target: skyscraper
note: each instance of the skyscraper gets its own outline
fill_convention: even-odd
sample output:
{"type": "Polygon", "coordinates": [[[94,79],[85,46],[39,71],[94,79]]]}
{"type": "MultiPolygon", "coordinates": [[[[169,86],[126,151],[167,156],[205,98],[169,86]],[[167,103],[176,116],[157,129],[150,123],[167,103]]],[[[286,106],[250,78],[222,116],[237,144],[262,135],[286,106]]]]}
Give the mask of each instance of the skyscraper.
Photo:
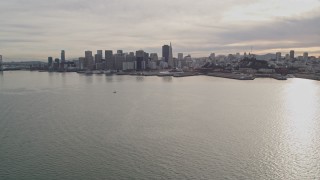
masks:
{"type": "Polygon", "coordinates": [[[93,70],[93,60],[92,51],[85,51],[85,64],[88,66],[84,67],[88,70],[93,70]]]}
{"type": "Polygon", "coordinates": [[[178,60],[183,60],[183,53],[178,53],[178,60]]]}
{"type": "Polygon", "coordinates": [[[111,50],[105,50],[105,57],[106,65],[106,69],[111,70],[113,69],[113,63],[114,65],[113,58],[113,51],[111,50]]]}
{"type": "Polygon", "coordinates": [[[156,53],[150,53],[150,59],[153,61],[158,61],[158,54],[156,53]]]}
{"type": "Polygon", "coordinates": [[[145,63],[145,52],[143,50],[140,50],[136,51],[136,70],[140,71],[144,69],[145,63]]]}
{"type": "Polygon", "coordinates": [[[123,53],[119,53],[119,52],[113,56],[114,58],[114,69],[117,70],[123,70],[123,61],[124,63],[126,59],[123,53]]]}
{"type": "Polygon", "coordinates": [[[167,45],[163,45],[162,48],[162,57],[164,58],[165,62],[168,62],[169,58],[170,51],[170,47],[167,45]]]}
{"type": "Polygon", "coordinates": [[[53,63],[53,58],[52,57],[48,57],[48,66],[49,68],[52,67],[53,63]]]}
{"type": "Polygon", "coordinates": [[[101,53],[97,52],[99,53],[95,54],[95,63],[101,63],[102,59],[102,51],[101,53]]]}
{"type": "Polygon", "coordinates": [[[86,62],[84,57],[79,57],[79,69],[81,70],[86,69],[84,68],[88,65],[85,64],[86,62]]]}
{"type": "Polygon", "coordinates": [[[63,50],[61,50],[61,63],[63,63],[64,65],[65,61],[65,51],[63,50]]]}
{"type": "Polygon", "coordinates": [[[291,50],[290,53],[290,59],[294,59],[294,50],[291,50]]]}
{"type": "Polygon", "coordinates": [[[175,66],[174,59],[173,61],[173,56],[172,45],[170,41],[169,53],[169,57],[168,62],[169,67],[174,68],[175,66]]]}
{"type": "Polygon", "coordinates": [[[101,50],[97,50],[97,54],[101,55],[102,58],[103,56],[103,51],[101,50]]]}

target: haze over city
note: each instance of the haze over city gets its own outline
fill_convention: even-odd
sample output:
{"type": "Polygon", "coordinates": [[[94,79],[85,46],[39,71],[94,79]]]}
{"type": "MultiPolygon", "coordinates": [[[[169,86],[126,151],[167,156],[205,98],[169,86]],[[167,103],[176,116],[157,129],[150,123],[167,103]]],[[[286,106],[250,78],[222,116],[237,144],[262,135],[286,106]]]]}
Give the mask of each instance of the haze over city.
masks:
{"type": "Polygon", "coordinates": [[[301,54],[306,51],[311,55],[320,56],[320,22],[320,0],[309,0],[301,1],[287,0],[281,1],[271,0],[228,0],[224,1],[210,0],[202,0],[197,2],[189,0],[177,0],[173,1],[167,0],[94,0],[90,1],[78,0],[58,0],[54,1],[32,0],[11,0],[0,2],[1,21],[0,32],[0,52],[5,60],[46,60],[49,55],[58,56],[61,49],[66,49],[69,58],[82,56],[85,50],[110,49],[122,49],[127,52],[142,49],[148,52],[160,53],[162,45],[172,41],[174,48],[174,56],[179,52],[190,54],[195,57],[207,56],[212,52],[221,54],[250,52],[252,46],[255,54],[262,54],[280,52],[287,53],[292,49],[301,54]]]}

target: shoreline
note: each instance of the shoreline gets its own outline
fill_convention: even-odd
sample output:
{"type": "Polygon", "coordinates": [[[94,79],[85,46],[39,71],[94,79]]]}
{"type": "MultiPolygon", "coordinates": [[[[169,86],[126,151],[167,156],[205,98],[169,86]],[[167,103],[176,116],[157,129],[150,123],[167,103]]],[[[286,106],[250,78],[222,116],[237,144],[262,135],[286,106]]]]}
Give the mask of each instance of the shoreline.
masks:
{"type": "Polygon", "coordinates": [[[10,70],[4,70],[0,71],[0,73],[8,72],[12,71],[16,72],[17,71],[30,71],[54,73],[76,73],[86,75],[92,75],[94,74],[99,75],[112,76],[114,75],[121,76],[125,75],[130,76],[147,76],[168,77],[173,77],[177,78],[195,76],[199,76],[199,75],[215,77],[222,78],[238,80],[253,80],[257,78],[269,78],[279,80],[286,80],[289,78],[293,78],[306,79],[311,80],[320,81],[320,75],[312,74],[300,74],[302,73],[289,74],[284,76],[279,74],[251,74],[229,73],[225,73],[217,72],[205,74],[196,72],[167,72],[153,71],[147,72],[149,71],[143,72],[124,72],[110,73],[103,71],[93,71],[89,73],[87,73],[83,71],[54,71],[36,70],[12,69],[10,70]]]}

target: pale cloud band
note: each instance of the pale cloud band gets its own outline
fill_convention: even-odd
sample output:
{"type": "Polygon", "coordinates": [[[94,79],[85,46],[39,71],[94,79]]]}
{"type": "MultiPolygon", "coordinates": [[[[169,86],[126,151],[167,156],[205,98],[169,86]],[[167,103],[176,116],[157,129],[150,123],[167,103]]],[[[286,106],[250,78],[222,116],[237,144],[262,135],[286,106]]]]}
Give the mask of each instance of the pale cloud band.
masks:
{"type": "Polygon", "coordinates": [[[83,56],[84,50],[111,49],[122,49],[126,51],[134,51],[142,48],[147,51],[160,53],[162,44],[173,42],[175,53],[179,52],[190,53],[196,56],[207,56],[212,52],[225,54],[248,51],[253,46],[256,53],[263,53],[275,51],[286,52],[290,49],[295,49],[299,52],[308,51],[312,55],[320,55],[320,0],[284,0],[280,1],[272,0],[226,0],[222,1],[210,0],[193,1],[189,0],[96,0],[89,1],[83,0],[57,0],[53,1],[35,0],[11,0],[9,1],[0,1],[0,23],[0,54],[10,59],[34,59],[45,60],[47,56],[59,56],[60,49],[65,49],[69,58],[83,56]]]}

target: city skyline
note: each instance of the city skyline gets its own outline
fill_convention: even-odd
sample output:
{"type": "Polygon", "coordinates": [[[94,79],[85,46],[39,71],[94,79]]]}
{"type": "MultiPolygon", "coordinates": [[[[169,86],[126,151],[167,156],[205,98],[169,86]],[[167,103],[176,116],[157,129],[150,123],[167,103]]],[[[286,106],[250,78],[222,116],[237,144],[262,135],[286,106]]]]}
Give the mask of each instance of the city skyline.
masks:
{"type": "Polygon", "coordinates": [[[167,0],[161,1],[151,1],[142,0],[128,1],[124,0],[120,1],[109,0],[109,1],[96,0],[88,2],[81,0],[73,0],[66,2],[61,0],[50,2],[37,0],[25,1],[12,0],[0,2],[1,19],[2,25],[0,29],[1,35],[0,53],[4,59],[23,60],[45,60],[48,56],[59,57],[61,48],[68,52],[68,57],[77,58],[86,50],[113,49],[121,49],[127,52],[134,52],[139,49],[161,54],[161,45],[166,44],[171,41],[174,45],[174,57],[179,53],[190,54],[194,57],[208,56],[213,52],[217,54],[224,54],[250,52],[252,46],[254,54],[263,54],[280,52],[284,55],[293,49],[298,55],[308,51],[309,56],[320,56],[320,50],[319,22],[320,16],[319,8],[320,0],[296,1],[261,1],[245,0],[239,1],[231,0],[222,2],[205,0],[196,3],[188,0],[171,2],[167,0]]]}

